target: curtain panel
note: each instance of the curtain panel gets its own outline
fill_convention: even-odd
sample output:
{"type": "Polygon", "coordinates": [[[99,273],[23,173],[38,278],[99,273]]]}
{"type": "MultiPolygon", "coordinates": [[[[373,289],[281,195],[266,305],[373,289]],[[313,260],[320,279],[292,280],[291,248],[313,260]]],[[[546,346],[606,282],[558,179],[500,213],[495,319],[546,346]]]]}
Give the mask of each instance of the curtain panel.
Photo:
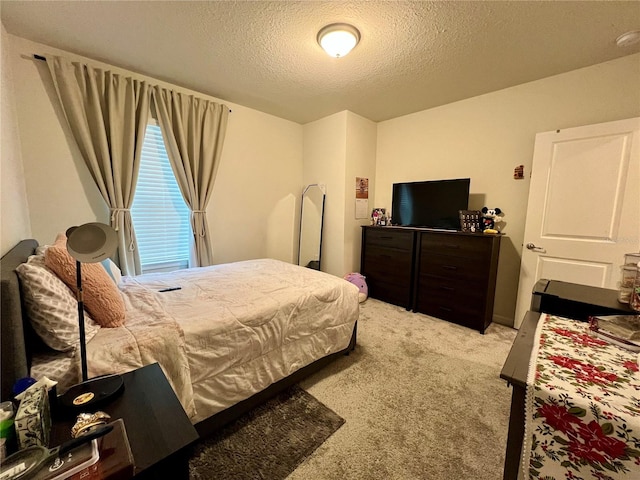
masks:
{"type": "Polygon", "coordinates": [[[136,275],[141,273],[140,259],[130,212],[138,176],[141,150],[148,121],[151,89],[147,83],[77,62],[70,62],[61,57],[47,56],[47,64],[66,118],[86,164],[99,190],[110,209],[110,224],[118,233],[118,254],[121,271],[127,275],[136,275]]]}
{"type": "Polygon", "coordinates": [[[203,99],[169,90],[158,86],[152,87],[151,103],[157,115],[159,124],[162,131],[168,156],[178,184],[185,201],[191,212],[191,225],[194,238],[190,266],[207,266],[212,264],[213,257],[206,211],[212,192],[220,161],[228,119],[229,110],[227,106],[203,99]]]}

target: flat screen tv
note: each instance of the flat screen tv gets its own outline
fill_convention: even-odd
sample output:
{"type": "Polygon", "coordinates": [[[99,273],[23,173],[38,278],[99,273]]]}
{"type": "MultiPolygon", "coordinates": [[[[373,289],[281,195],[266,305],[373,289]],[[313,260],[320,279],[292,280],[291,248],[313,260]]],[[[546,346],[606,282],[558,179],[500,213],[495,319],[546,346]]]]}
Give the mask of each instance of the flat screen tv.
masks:
{"type": "Polygon", "coordinates": [[[460,230],[459,211],[468,209],[470,178],[461,179],[455,179],[402,183],[393,184],[392,209],[392,225],[433,228],[452,230],[460,230]]]}

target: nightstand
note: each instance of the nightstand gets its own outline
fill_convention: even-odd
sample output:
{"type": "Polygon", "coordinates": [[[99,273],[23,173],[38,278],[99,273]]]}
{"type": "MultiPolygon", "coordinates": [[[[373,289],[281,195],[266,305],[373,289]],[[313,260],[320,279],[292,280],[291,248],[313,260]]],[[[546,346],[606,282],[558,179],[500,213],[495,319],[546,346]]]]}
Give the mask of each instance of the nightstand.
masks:
{"type": "MultiPolygon", "coordinates": [[[[199,437],[159,365],[154,363],[122,375],[124,383],[124,391],[117,397],[99,409],[109,414],[112,420],[123,418],[135,464],[134,475],[136,479],[189,479],[188,463],[191,450],[189,446],[196,441],[199,437]]],[[[52,427],[50,445],[55,446],[71,438],[70,430],[76,418],[55,418],[52,427]]]]}

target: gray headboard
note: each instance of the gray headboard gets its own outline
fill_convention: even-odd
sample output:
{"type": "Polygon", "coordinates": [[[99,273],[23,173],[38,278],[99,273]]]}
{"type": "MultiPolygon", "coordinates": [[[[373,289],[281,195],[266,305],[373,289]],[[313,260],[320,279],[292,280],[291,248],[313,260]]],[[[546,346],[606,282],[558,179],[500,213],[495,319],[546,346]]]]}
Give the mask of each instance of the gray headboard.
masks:
{"type": "Polygon", "coordinates": [[[9,400],[12,396],[12,387],[17,379],[28,376],[32,352],[35,344],[40,343],[23,313],[19,280],[15,268],[27,260],[28,256],[33,254],[38,243],[35,239],[21,241],[0,259],[1,279],[0,301],[1,305],[0,330],[1,336],[1,400],[9,400]]]}

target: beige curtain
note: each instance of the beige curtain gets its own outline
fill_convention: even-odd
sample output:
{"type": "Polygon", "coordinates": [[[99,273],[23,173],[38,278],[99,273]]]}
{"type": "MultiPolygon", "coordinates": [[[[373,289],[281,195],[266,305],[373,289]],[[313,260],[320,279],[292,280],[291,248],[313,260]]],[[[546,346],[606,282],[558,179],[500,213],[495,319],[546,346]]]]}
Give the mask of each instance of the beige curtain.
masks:
{"type": "Polygon", "coordinates": [[[166,149],[178,184],[186,203],[191,211],[191,224],[194,237],[194,247],[190,266],[206,266],[211,265],[213,258],[206,215],[206,207],[210,199],[219,164],[224,142],[229,110],[225,105],[183,94],[155,86],[152,90],[152,104],[155,109],[165,142],[166,149]]]}
{"type": "Polygon", "coordinates": [[[94,180],[110,209],[110,224],[118,233],[119,244],[118,253],[121,271],[128,275],[141,274],[140,260],[130,212],[138,176],[141,151],[149,114],[150,88],[145,82],[54,56],[49,56],[47,62],[58,95],[71,130],[94,180]]]}

